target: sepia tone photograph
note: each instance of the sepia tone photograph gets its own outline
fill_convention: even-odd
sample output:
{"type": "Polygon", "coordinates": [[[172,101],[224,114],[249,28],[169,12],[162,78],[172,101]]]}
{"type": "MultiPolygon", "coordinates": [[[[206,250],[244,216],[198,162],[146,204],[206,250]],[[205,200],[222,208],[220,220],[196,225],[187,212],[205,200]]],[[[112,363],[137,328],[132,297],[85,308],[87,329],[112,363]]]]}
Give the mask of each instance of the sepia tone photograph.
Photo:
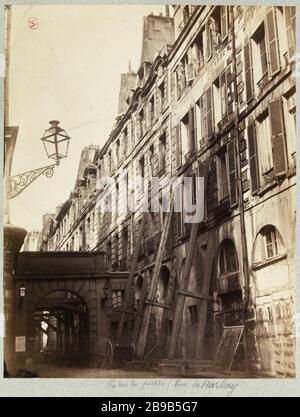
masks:
{"type": "Polygon", "coordinates": [[[10,378],[246,378],[296,378],[296,29],[296,6],[194,5],[100,5],[5,5],[4,152],[3,284],[4,304],[4,378],[10,378]]]}

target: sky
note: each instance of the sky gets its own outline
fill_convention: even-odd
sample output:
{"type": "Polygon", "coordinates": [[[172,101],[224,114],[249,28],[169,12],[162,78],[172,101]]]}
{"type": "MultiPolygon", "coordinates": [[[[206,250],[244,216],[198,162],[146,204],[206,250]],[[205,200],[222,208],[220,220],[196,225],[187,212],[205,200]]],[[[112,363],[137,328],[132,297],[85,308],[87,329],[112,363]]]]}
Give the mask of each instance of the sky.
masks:
{"type": "Polygon", "coordinates": [[[12,224],[24,227],[27,231],[41,229],[43,214],[55,211],[55,207],[65,201],[74,187],[82,147],[92,144],[102,146],[107,140],[117,114],[120,74],[126,72],[130,61],[133,70],[137,70],[140,65],[143,17],[151,13],[158,14],[164,11],[164,6],[127,5],[85,5],[51,6],[12,6],[11,51],[9,77],[9,125],[20,126],[14,155],[11,176],[53,163],[47,158],[41,139],[51,120],[59,120],[61,127],[65,129],[71,138],[68,157],[56,168],[52,178],[40,177],[19,195],[10,201],[10,220],[12,224]],[[29,28],[28,20],[33,17],[39,23],[36,29],[29,28]]]}

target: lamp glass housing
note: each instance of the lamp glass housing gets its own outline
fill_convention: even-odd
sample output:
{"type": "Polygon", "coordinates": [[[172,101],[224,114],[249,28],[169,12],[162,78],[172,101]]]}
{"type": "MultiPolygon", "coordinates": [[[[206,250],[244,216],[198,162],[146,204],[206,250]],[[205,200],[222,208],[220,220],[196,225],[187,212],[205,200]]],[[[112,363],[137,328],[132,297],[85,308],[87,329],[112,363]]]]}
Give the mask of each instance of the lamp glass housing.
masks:
{"type": "Polygon", "coordinates": [[[67,135],[66,131],[59,126],[59,121],[54,120],[49,122],[50,124],[50,128],[46,129],[42,138],[41,138],[48,158],[54,159],[57,165],[59,164],[60,160],[67,157],[70,137],[67,135]]]}

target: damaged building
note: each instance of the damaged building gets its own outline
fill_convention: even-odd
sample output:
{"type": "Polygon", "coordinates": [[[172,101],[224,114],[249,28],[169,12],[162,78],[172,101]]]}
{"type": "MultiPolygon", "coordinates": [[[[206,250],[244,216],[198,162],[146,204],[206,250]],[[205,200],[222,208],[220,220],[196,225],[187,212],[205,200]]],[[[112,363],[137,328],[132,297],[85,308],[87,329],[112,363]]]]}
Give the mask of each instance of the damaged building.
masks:
{"type": "Polygon", "coordinates": [[[89,343],[95,343],[96,349],[89,346],[101,367],[113,352],[115,344],[133,346],[132,358],[140,362],[155,361],[181,373],[182,363],[197,361],[215,362],[225,328],[243,328],[236,341],[232,369],[264,376],[295,377],[295,339],[293,333],[293,316],[295,312],[296,135],[295,40],[295,7],[265,7],[193,5],[168,6],[166,16],[150,15],[144,18],[141,61],[136,73],[131,68],[121,76],[118,112],[112,132],[104,145],[86,147],[82,152],[75,186],[68,199],[51,218],[41,247],[44,252],[99,252],[103,258],[103,268],[108,272],[97,284],[97,311],[93,320],[101,323],[90,327],[89,343]],[[189,177],[194,185],[197,177],[203,178],[204,190],[203,219],[195,225],[187,222],[187,211],[164,212],[160,195],[173,177],[180,178],[189,177]],[[145,214],[139,209],[147,190],[150,194],[152,177],[159,177],[162,185],[153,195],[161,209],[145,214]],[[105,177],[113,178],[117,184],[114,194],[106,193],[105,177]],[[130,179],[136,176],[145,178],[141,187],[131,186],[130,179]],[[117,207],[125,197],[129,211],[121,213],[117,207]],[[138,204],[136,210],[131,210],[133,198],[138,204]],[[103,210],[107,204],[112,210],[103,210]]]}

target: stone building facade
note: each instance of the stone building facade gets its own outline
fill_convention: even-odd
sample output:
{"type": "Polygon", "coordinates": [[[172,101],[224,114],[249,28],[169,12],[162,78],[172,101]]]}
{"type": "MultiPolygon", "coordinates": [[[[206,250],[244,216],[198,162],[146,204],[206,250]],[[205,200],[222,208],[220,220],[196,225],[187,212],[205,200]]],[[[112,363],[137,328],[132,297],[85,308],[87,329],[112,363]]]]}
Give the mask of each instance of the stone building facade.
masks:
{"type": "MultiPolygon", "coordinates": [[[[204,177],[204,219],[199,226],[197,242],[189,282],[189,292],[196,294],[201,293],[211,297],[211,301],[186,296],[180,336],[178,342],[176,357],[187,359],[213,359],[224,327],[245,324],[243,341],[238,348],[233,366],[244,370],[245,355],[251,372],[272,376],[291,376],[295,375],[294,354],[295,346],[292,325],[295,308],[295,249],[296,126],[295,51],[295,7],[172,6],[172,16],[146,16],[144,23],[142,58],[139,70],[122,75],[117,117],[111,133],[103,148],[91,147],[84,149],[74,190],[53,219],[44,248],[49,251],[105,251],[108,271],[125,271],[129,269],[139,223],[142,217],[139,207],[152,177],[158,177],[167,186],[169,177],[204,177]],[[115,209],[125,197],[130,208],[133,200],[137,203],[137,210],[121,213],[115,209]],[[113,194],[106,193],[105,177],[111,177],[119,184],[113,194]],[[146,181],[141,187],[130,183],[135,176],[142,176],[146,181]],[[105,211],[103,207],[112,205],[112,211],[105,211]]],[[[147,357],[166,358],[172,332],[176,295],[183,273],[191,227],[184,213],[174,213],[157,288],[157,300],[172,306],[168,310],[153,306],[145,352],[147,357]]],[[[132,302],[135,307],[139,305],[143,281],[150,282],[166,215],[161,208],[147,217],[136,273],[132,302]]],[[[121,306],[126,284],[114,289],[112,306],[121,306]]],[[[128,337],[131,338],[132,322],[128,320],[128,337]]],[[[155,196],[161,207],[160,190],[155,196]]],[[[108,333],[113,334],[114,322],[108,333]]]]}

